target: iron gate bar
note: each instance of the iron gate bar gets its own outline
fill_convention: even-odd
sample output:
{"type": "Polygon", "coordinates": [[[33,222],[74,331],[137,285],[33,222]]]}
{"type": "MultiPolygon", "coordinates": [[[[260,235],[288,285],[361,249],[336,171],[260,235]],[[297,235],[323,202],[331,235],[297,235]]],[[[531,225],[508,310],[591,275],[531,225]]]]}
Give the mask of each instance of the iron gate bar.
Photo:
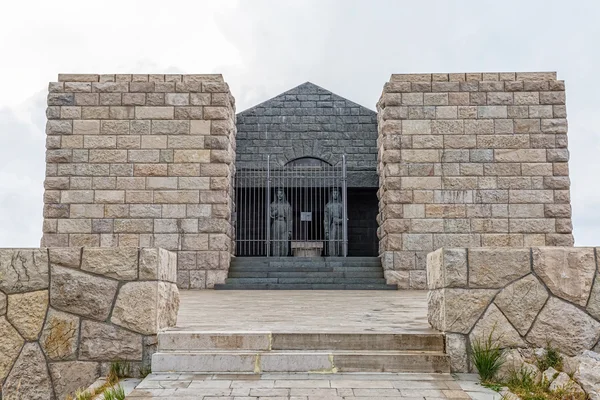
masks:
{"type": "Polygon", "coordinates": [[[286,256],[292,255],[291,246],[292,242],[302,242],[301,246],[306,246],[317,251],[322,247],[322,255],[327,256],[333,255],[346,257],[348,253],[348,217],[347,179],[346,156],[342,156],[341,163],[330,165],[323,163],[319,166],[311,165],[290,165],[272,168],[270,154],[264,168],[249,167],[237,170],[235,176],[235,210],[236,256],[272,256],[274,245],[286,256]],[[281,222],[277,224],[279,238],[273,236],[273,224],[275,216],[281,222]],[[275,215],[271,215],[271,206],[278,201],[280,189],[285,198],[274,207],[275,215]],[[337,200],[333,200],[332,196],[334,190],[338,192],[337,200]],[[328,239],[325,235],[326,231],[331,235],[328,239]],[[303,219],[302,212],[307,213],[303,219]],[[327,214],[329,219],[325,221],[327,214]]]}

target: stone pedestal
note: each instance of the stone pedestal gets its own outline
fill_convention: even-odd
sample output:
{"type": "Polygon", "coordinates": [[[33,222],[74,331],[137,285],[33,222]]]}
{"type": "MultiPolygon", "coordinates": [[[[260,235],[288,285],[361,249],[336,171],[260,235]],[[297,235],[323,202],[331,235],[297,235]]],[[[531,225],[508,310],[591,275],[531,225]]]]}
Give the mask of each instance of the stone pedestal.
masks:
{"type": "Polygon", "coordinates": [[[294,257],[320,257],[322,253],[324,246],[322,242],[300,241],[292,241],[291,246],[292,252],[294,257]]]}

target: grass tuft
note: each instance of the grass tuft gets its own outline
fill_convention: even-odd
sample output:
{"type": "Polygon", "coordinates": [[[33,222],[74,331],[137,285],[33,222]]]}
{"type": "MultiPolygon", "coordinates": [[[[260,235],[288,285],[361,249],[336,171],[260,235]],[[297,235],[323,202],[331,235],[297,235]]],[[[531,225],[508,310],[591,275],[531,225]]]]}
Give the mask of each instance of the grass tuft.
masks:
{"type": "Polygon", "coordinates": [[[559,371],[562,371],[562,364],[563,360],[561,355],[556,348],[553,347],[550,342],[548,342],[543,355],[536,357],[537,361],[538,367],[542,372],[546,370],[551,367],[559,371]]]}
{"type": "Polygon", "coordinates": [[[123,400],[125,399],[125,395],[123,387],[120,385],[116,385],[118,386],[112,387],[107,389],[103,392],[104,400],[123,400]]]}
{"type": "Polygon", "coordinates": [[[472,352],[471,356],[473,363],[479,374],[481,379],[485,383],[492,382],[494,377],[504,362],[502,351],[498,345],[493,339],[493,329],[492,332],[484,339],[477,338],[472,345],[472,352]]]}
{"type": "Polygon", "coordinates": [[[113,384],[118,382],[122,378],[130,377],[131,373],[131,366],[128,362],[124,362],[114,361],[116,362],[111,362],[107,378],[108,383],[112,385],[113,384]]]}

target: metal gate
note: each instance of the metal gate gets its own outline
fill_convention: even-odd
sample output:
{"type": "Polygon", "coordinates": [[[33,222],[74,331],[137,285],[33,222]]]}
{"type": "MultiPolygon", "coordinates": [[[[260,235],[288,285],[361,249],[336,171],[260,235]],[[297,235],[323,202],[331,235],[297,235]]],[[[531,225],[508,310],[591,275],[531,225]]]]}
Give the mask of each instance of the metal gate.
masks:
{"type": "Polygon", "coordinates": [[[346,256],[348,252],[346,157],[342,156],[342,162],[336,165],[330,165],[320,161],[316,163],[306,162],[291,163],[283,167],[272,167],[269,156],[265,168],[244,168],[237,171],[235,177],[235,216],[236,256],[303,256],[307,257],[324,256],[346,256]]]}

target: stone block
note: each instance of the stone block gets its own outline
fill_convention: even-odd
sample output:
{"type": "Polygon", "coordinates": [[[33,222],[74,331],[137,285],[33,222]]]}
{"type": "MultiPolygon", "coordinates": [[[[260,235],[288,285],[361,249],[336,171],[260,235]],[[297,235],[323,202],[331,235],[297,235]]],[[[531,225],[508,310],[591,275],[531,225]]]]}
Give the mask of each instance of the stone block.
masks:
{"type": "Polygon", "coordinates": [[[522,249],[484,248],[479,249],[473,248],[469,250],[469,286],[476,288],[501,288],[513,281],[531,273],[529,249],[522,249]]]}
{"type": "Polygon", "coordinates": [[[427,255],[427,283],[430,290],[454,287],[467,287],[467,254],[466,249],[447,249],[441,248],[427,255]]]}
{"type": "Polygon", "coordinates": [[[552,190],[511,190],[509,194],[509,202],[512,204],[531,204],[550,203],[554,202],[554,194],[552,190]]]}
{"type": "Polygon", "coordinates": [[[519,149],[498,149],[494,150],[494,154],[496,162],[546,162],[546,150],[542,149],[525,149],[521,148],[519,149]]]}
{"type": "Polygon", "coordinates": [[[49,309],[39,342],[47,358],[54,361],[63,360],[71,360],[76,359],[77,355],[79,331],[79,318],[73,315],[55,310],[51,308],[49,309]]]}
{"type": "Polygon", "coordinates": [[[524,341],[516,330],[496,305],[491,304],[485,313],[477,323],[470,334],[470,342],[475,344],[478,340],[482,344],[490,338],[494,344],[502,348],[506,348],[525,347],[526,345],[524,341]]]}
{"type": "Polygon", "coordinates": [[[497,290],[489,289],[451,289],[447,288],[429,292],[428,305],[428,319],[433,328],[438,330],[447,332],[468,334],[484,312],[497,292],[497,290]]]}
{"type": "Polygon", "coordinates": [[[21,398],[31,400],[45,400],[54,398],[52,385],[45,359],[38,342],[28,342],[24,346],[10,373],[7,377],[3,385],[3,393],[8,394],[17,394],[21,398]]]}
{"type": "Polygon", "coordinates": [[[595,257],[593,248],[571,248],[563,247],[559,248],[543,247],[532,249],[533,259],[533,268],[536,273],[554,295],[583,307],[587,305],[596,271],[595,257]]]}
{"type": "Polygon", "coordinates": [[[158,190],[154,192],[154,200],[155,204],[192,203],[198,203],[200,199],[199,191],[195,190],[176,190],[166,191],[158,190]]]}
{"type": "Polygon", "coordinates": [[[135,109],[135,118],[139,120],[140,119],[152,119],[161,120],[170,119],[174,119],[174,107],[170,106],[160,107],[136,106],[135,109]]]}
{"type": "Polygon", "coordinates": [[[587,306],[586,311],[596,319],[600,320],[600,269],[598,274],[596,274],[594,285],[592,288],[588,302],[587,306]]]}
{"type": "Polygon", "coordinates": [[[111,317],[111,322],[115,324],[136,332],[147,335],[156,334],[158,331],[157,312],[158,298],[158,282],[154,281],[148,281],[146,282],[133,282],[127,283],[120,288],[111,317]]]}
{"type": "Polygon", "coordinates": [[[46,135],[68,135],[72,134],[73,125],[72,127],[72,121],[68,120],[48,120],[46,124],[46,135]]]}
{"type": "Polygon", "coordinates": [[[211,161],[210,156],[211,151],[209,150],[197,149],[199,150],[178,150],[180,149],[174,151],[174,159],[176,163],[208,163],[211,161]]]}
{"type": "Polygon", "coordinates": [[[48,254],[46,248],[40,249],[0,249],[0,275],[2,278],[0,281],[0,290],[6,294],[19,293],[47,289],[49,280],[48,265],[48,254]]]}
{"type": "Polygon", "coordinates": [[[64,399],[71,395],[80,389],[89,387],[100,375],[99,364],[95,362],[72,361],[70,362],[49,363],[48,367],[51,375],[55,393],[58,399],[64,399]]]}
{"type": "Polygon", "coordinates": [[[496,297],[494,302],[521,335],[525,335],[530,328],[536,317],[548,298],[548,294],[546,289],[534,275],[531,274],[505,287],[496,297]]]}
{"type": "Polygon", "coordinates": [[[84,320],[81,325],[81,337],[79,357],[80,360],[118,360],[141,361],[142,357],[142,335],[137,334],[111,324],[84,320]]]}
{"type": "Polygon", "coordinates": [[[83,251],[81,269],[86,271],[120,280],[132,280],[137,279],[138,248],[122,248],[84,248],[83,251]]]}
{"type": "Polygon", "coordinates": [[[51,267],[52,278],[50,292],[50,303],[54,308],[89,318],[100,320],[104,320],[108,317],[117,288],[117,282],[113,280],[103,278],[68,268],[57,266],[51,267]]]}
{"type": "Polygon", "coordinates": [[[446,353],[450,359],[451,372],[458,373],[465,373],[469,372],[469,359],[467,349],[467,339],[466,335],[459,334],[447,333],[445,336],[445,341],[446,353]]]}
{"type": "Polygon", "coordinates": [[[497,118],[508,118],[507,106],[497,105],[493,105],[491,106],[482,106],[478,107],[478,119],[497,118]]]}
{"type": "Polygon", "coordinates": [[[153,220],[149,219],[116,219],[114,222],[114,233],[129,233],[133,234],[148,233],[153,233],[153,220]]]}
{"type": "Polygon", "coordinates": [[[22,337],[28,340],[37,340],[45,318],[48,305],[48,290],[42,290],[41,291],[13,294],[8,296],[8,303],[6,317],[11,324],[18,330],[22,337]]]}
{"type": "Polygon", "coordinates": [[[555,297],[551,297],[539,314],[526,338],[530,344],[539,347],[545,347],[549,341],[556,348],[561,349],[561,353],[571,356],[578,355],[581,351],[592,348],[596,344],[600,338],[600,323],[575,306],[555,297]]]}
{"type": "Polygon", "coordinates": [[[557,105],[564,105],[565,103],[565,92],[563,91],[554,91],[550,92],[540,92],[540,104],[557,105]]]}
{"type": "Polygon", "coordinates": [[[0,319],[0,352],[3,356],[0,359],[0,382],[3,382],[9,373],[23,346],[24,340],[19,334],[17,330],[8,322],[6,318],[2,316],[0,319]]]}

